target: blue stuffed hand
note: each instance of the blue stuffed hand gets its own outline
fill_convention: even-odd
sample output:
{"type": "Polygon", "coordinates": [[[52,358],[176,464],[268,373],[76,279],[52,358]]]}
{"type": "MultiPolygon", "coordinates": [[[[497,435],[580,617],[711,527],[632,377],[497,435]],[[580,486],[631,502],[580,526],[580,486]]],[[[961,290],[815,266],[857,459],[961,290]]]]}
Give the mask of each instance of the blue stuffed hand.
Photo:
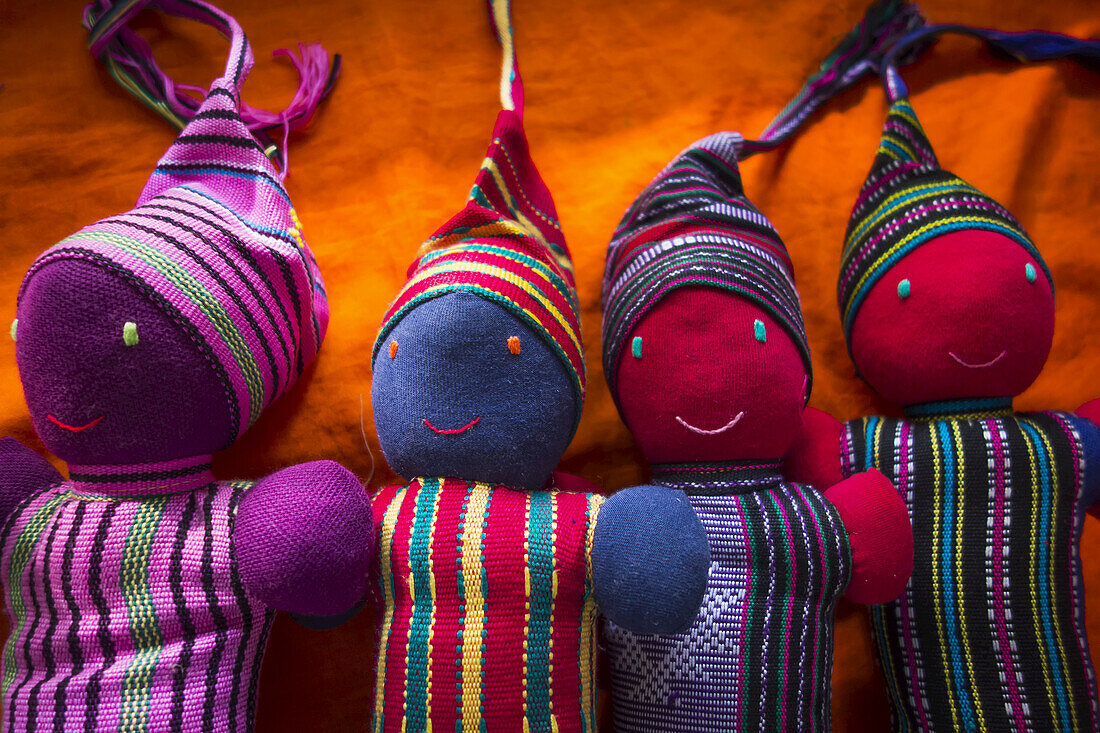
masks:
{"type": "Polygon", "coordinates": [[[616,625],[638,634],[667,634],[684,632],[696,619],[706,588],[710,562],[710,550],[705,530],[683,491],[650,485],[643,485],[622,490],[606,500],[598,515],[591,553],[594,591],[602,613],[616,625]]]}

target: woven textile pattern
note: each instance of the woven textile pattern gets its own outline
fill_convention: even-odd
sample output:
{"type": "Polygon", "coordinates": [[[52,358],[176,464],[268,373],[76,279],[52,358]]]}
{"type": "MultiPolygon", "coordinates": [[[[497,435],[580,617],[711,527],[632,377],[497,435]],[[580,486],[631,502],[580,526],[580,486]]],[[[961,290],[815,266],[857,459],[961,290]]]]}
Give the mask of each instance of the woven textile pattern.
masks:
{"type": "Polygon", "coordinates": [[[829,731],[834,609],[852,574],[849,540],[837,510],[813,489],[781,480],[776,469],[707,467],[693,463],[689,469],[666,472],[654,467],[654,483],[684,489],[709,535],[712,560],[707,593],[698,617],[688,633],[672,636],[637,636],[608,623],[606,637],[610,655],[615,729],[621,731],[829,731]]]}
{"type": "Polygon", "coordinates": [[[953,174],[942,169],[908,99],[902,98],[891,105],[874,162],[853,209],[845,239],[838,282],[838,297],[845,335],[850,339],[852,325],[861,303],[873,284],[896,262],[918,246],[946,233],[962,230],[983,230],[998,233],[1015,241],[1035,258],[1051,283],[1051,277],[1041,256],[1020,224],[1003,206],[953,174]]]}
{"type": "Polygon", "coordinates": [[[871,608],[876,647],[887,681],[897,731],[1095,731],[1099,723],[1095,678],[1084,628],[1079,542],[1085,510],[1078,501],[1082,491],[1083,456],[1081,441],[1070,416],[1059,412],[1012,413],[1010,403],[986,401],[951,408],[953,412],[901,419],[869,417],[847,423],[841,440],[845,475],[875,467],[893,481],[907,504],[914,526],[914,571],[908,589],[897,601],[871,608]]]}
{"type": "Polygon", "coordinates": [[[236,437],[255,421],[263,409],[288,388],[316,354],[328,324],[328,306],[320,271],[301,234],[301,224],[280,180],[255,139],[239,119],[239,96],[230,79],[215,82],[203,105],[157,165],[134,209],[86,227],[45,251],[29,269],[22,288],[44,265],[62,258],[80,258],[113,270],[160,305],[189,334],[219,375],[236,437]]]}
{"type": "Polygon", "coordinates": [[[246,595],[236,569],[231,542],[236,507],[251,484],[215,482],[207,462],[186,461],[103,470],[72,466],[72,480],[33,495],[16,510],[3,528],[0,571],[11,630],[4,648],[2,682],[4,727],[40,731],[245,731],[253,728],[260,662],[274,613],[246,595]]]}
{"type": "Polygon", "coordinates": [[[383,489],[374,498],[375,517],[380,526],[380,591],[383,601],[373,731],[594,731],[595,705],[596,608],[588,556],[597,515],[603,500],[599,495],[553,491],[523,492],[500,486],[453,479],[426,478],[383,489]]]}
{"type": "Polygon", "coordinates": [[[745,297],[769,310],[789,334],[802,353],[808,374],[811,368],[799,298],[793,282],[791,261],[774,227],[744,194],[737,162],[738,151],[743,141],[739,134],[726,132],[709,136],[684,149],[640,194],[623,217],[608,249],[602,295],[604,307],[603,342],[605,374],[614,395],[618,362],[628,335],[658,300],[673,289],[693,285],[719,287],[745,297]]]}

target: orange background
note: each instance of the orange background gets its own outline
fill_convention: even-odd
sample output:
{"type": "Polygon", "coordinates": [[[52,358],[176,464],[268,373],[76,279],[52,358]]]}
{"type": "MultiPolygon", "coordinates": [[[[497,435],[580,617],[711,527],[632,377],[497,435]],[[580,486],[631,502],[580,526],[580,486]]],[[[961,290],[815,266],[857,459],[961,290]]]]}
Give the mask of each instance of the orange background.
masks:
{"type": "MultiPolygon", "coordinates": [[[[250,103],[278,110],[290,99],[296,78],[289,64],[268,58],[273,49],[315,39],[345,56],[342,78],[309,132],[291,137],[289,190],[326,277],[333,311],[328,339],[315,368],[215,465],[221,477],[257,477],[289,464],[322,457],[337,459],[366,479],[373,465],[360,436],[360,399],[364,401],[367,439],[377,465],[371,487],[393,480],[374,439],[369,404],[369,353],[380,318],[418,244],[462,205],[487,146],[498,103],[499,54],[480,0],[341,0],[295,3],[253,0],[223,0],[251,37],[259,61],[244,94],[250,103]]],[[[759,132],[863,12],[862,1],[753,3],[730,0],[557,2],[516,1],[517,48],[527,88],[527,131],[538,166],[553,192],[576,263],[589,368],[589,394],[580,430],[563,465],[611,490],[644,480],[639,457],[611,402],[601,372],[599,287],[606,244],[623,211],[652,176],[687,143],[719,129],[759,132]]],[[[1100,342],[1100,77],[1065,62],[1020,68],[961,38],[946,38],[906,73],[916,108],[943,164],[1008,206],[1024,224],[1046,257],[1057,286],[1058,328],[1049,362],[1038,381],[1017,402],[1017,407],[1070,409],[1100,394],[1100,342]]],[[[169,126],[122,91],[85,51],[79,1],[0,4],[0,233],[0,321],[12,319],[20,276],[40,251],[89,222],[131,208],[153,165],[174,138],[169,126]]],[[[865,82],[823,108],[799,140],[743,165],[746,191],[783,234],[795,264],[816,371],[813,405],[844,419],[891,409],[856,380],[841,339],[834,287],[847,216],[876,149],[886,106],[879,86],[865,82]]],[[[310,632],[279,615],[262,670],[259,731],[363,731],[369,722],[373,617],[366,612],[336,631],[310,632]]],[[[885,689],[875,669],[865,610],[843,602],[838,610],[833,710],[836,731],[883,730],[889,723],[885,689]]],[[[1040,27],[1086,36],[1100,35],[1100,10],[1092,1],[979,0],[961,8],[946,0],[922,0],[926,16],[935,21],[990,25],[1012,30],[1040,27]]],[[[205,85],[221,72],[227,47],[210,28],[146,13],[138,23],[161,63],[177,80],[205,85]]],[[[13,435],[42,452],[24,407],[10,342],[0,343],[0,435],[13,435]]],[[[1089,517],[1082,546],[1092,645],[1100,643],[1100,523],[1089,517]]]]}

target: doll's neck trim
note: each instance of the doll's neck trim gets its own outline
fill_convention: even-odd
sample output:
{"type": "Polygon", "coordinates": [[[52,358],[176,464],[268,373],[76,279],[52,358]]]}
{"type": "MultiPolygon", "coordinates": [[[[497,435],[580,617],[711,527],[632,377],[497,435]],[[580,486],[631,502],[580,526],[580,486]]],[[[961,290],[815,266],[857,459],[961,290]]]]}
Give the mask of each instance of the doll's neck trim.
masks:
{"type": "Polygon", "coordinates": [[[211,466],[212,456],[206,455],[165,461],[137,464],[69,465],[70,488],[77,492],[115,496],[136,496],[175,493],[197,489],[215,481],[211,466]]]}
{"type": "Polygon", "coordinates": [[[655,464],[651,466],[652,482],[658,485],[683,490],[688,496],[710,496],[746,493],[775,485],[783,480],[781,460],[752,460],[739,462],[717,463],[687,463],[655,464]]]}
{"type": "Polygon", "coordinates": [[[1011,397],[993,397],[989,398],[973,398],[945,400],[921,403],[907,406],[903,408],[905,415],[910,418],[919,419],[955,418],[978,419],[1011,415],[1013,410],[1011,397]]]}

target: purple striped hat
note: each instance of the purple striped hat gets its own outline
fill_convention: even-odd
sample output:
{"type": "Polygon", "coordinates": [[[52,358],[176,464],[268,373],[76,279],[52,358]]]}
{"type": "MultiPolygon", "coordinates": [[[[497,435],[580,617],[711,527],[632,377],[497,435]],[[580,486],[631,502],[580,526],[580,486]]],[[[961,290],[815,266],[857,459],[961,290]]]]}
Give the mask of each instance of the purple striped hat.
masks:
{"type": "MultiPolygon", "coordinates": [[[[20,289],[20,301],[30,281],[46,264],[68,258],[90,262],[126,280],[160,307],[190,337],[216,371],[231,410],[234,439],[258,418],[264,408],[288,389],[316,355],[327,328],[329,313],[324,286],[315,258],[302,237],[301,223],[283,185],[285,170],[277,171],[241,116],[240,88],[254,61],[244,33],[232,17],[199,0],[153,3],[161,10],[215,25],[232,43],[225,75],[213,83],[200,106],[184,113],[191,118],[151,175],[133,210],[101,220],[64,239],[40,255],[28,270],[20,289]]],[[[329,89],[305,78],[303,66],[317,60],[294,60],[304,77],[296,105],[308,85],[316,85],[310,98],[314,107],[329,89]]],[[[148,50],[117,49],[119,55],[147,54],[148,50]]],[[[302,52],[316,55],[317,47],[302,52]]]]}

